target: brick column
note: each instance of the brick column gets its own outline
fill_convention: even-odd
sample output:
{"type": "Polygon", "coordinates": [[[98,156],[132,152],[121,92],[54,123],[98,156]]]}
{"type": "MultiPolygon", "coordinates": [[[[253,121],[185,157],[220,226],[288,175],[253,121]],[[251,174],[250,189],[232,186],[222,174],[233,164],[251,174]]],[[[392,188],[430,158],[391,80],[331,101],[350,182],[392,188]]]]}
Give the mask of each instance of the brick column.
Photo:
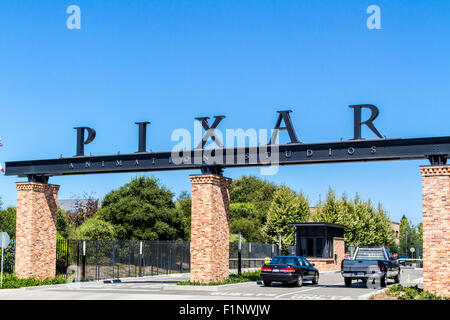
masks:
{"type": "Polygon", "coordinates": [[[333,240],[333,258],[332,256],[333,260],[335,257],[334,255],[337,254],[338,256],[336,261],[335,259],[335,262],[336,270],[340,270],[341,266],[341,261],[344,259],[345,255],[345,243],[344,238],[340,237],[334,237],[333,240]]]}
{"type": "Polygon", "coordinates": [[[54,278],[56,266],[56,226],[58,185],[54,185],[32,182],[16,184],[17,192],[16,244],[15,259],[15,274],[21,278],[25,278],[33,276],[41,279],[46,278],[54,278]]]}
{"type": "Polygon", "coordinates": [[[423,268],[424,290],[432,292],[437,294],[450,296],[450,193],[450,166],[424,166],[420,168],[422,176],[423,200],[423,268]]]}
{"type": "Polygon", "coordinates": [[[229,187],[231,183],[231,179],[212,174],[205,175],[190,175],[192,186],[191,236],[191,257],[190,280],[194,282],[208,283],[221,281],[225,279],[229,276],[229,187]]]}

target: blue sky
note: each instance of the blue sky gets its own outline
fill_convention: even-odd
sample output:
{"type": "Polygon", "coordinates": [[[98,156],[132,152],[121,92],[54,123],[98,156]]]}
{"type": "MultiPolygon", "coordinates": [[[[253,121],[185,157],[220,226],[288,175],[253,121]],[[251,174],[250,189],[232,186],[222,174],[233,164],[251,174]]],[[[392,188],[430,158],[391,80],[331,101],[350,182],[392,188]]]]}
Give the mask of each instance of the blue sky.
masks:
{"type": "MultiPolygon", "coordinates": [[[[446,1],[191,1],[42,1],[1,1],[0,9],[0,132],[4,145],[0,150],[0,162],[19,160],[55,158],[75,154],[75,126],[90,126],[97,130],[97,138],[85,150],[94,154],[129,153],[137,150],[137,121],[150,121],[148,144],[153,151],[171,150],[175,143],[169,138],[175,128],[193,129],[193,118],[201,116],[227,115],[220,128],[273,128],[276,120],[276,110],[293,109],[292,119],[299,137],[304,142],[334,141],[352,138],[352,112],[348,104],[373,103],[381,110],[375,125],[384,136],[404,138],[446,136],[450,134],[448,119],[450,115],[450,2],[446,1]],[[81,8],[81,30],[68,30],[66,8],[74,3],[81,8]],[[381,8],[381,30],[368,30],[366,8],[373,3],[381,8]]],[[[415,223],[421,222],[422,213],[420,165],[427,165],[426,161],[389,162],[281,167],[277,175],[265,177],[270,181],[282,183],[307,194],[313,205],[331,186],[339,194],[345,192],[352,196],[358,191],[362,198],[382,203],[392,219],[398,221],[404,214],[415,223]]],[[[49,182],[61,185],[59,199],[70,199],[84,192],[94,192],[99,197],[129,181],[135,174],[109,174],[105,175],[54,177],[49,182]]],[[[177,194],[190,188],[189,175],[197,171],[178,171],[153,174],[177,194]]],[[[0,193],[5,206],[16,204],[15,183],[24,179],[1,176],[0,193]]],[[[259,168],[227,169],[225,175],[233,179],[245,174],[259,175],[259,168]]],[[[375,138],[370,131],[363,129],[364,137],[375,138]]]]}

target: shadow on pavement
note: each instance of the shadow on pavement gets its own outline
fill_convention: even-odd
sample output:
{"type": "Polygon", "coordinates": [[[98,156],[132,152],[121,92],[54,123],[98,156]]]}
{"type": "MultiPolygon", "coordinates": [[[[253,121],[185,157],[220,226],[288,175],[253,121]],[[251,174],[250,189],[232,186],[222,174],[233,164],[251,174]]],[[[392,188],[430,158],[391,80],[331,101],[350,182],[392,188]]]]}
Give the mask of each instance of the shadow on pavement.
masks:
{"type": "Polygon", "coordinates": [[[111,282],[104,282],[104,284],[175,284],[183,280],[144,280],[142,281],[129,281],[111,282]]]}

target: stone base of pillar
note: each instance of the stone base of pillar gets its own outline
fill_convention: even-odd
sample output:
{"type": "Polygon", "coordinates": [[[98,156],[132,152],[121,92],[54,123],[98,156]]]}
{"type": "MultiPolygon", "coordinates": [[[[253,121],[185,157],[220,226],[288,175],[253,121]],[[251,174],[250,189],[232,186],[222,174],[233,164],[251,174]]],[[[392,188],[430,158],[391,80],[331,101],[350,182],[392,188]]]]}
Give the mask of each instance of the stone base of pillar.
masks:
{"type": "Polygon", "coordinates": [[[422,176],[423,198],[423,284],[425,290],[436,294],[450,296],[450,192],[450,166],[424,166],[420,168],[422,176]]]}
{"type": "Polygon", "coordinates": [[[190,280],[193,282],[208,283],[221,281],[229,277],[229,187],[231,183],[231,179],[211,174],[205,175],[190,175],[192,186],[191,236],[191,257],[190,280]]]}
{"type": "Polygon", "coordinates": [[[30,182],[28,183],[16,183],[17,193],[16,241],[15,258],[15,275],[21,278],[36,277],[41,279],[48,278],[54,278],[56,269],[56,229],[57,207],[57,194],[60,186],[40,183],[30,182]]]}

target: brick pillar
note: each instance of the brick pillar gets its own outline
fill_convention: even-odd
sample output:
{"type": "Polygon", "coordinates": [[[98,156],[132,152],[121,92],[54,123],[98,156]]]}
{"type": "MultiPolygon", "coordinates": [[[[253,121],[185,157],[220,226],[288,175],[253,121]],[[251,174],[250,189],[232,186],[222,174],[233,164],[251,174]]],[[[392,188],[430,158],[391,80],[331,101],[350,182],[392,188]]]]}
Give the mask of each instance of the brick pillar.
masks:
{"type": "Polygon", "coordinates": [[[423,200],[423,268],[424,290],[432,292],[437,294],[450,296],[450,193],[450,166],[424,166],[420,168],[422,176],[423,200]]]}
{"type": "Polygon", "coordinates": [[[335,265],[337,269],[335,270],[340,270],[341,266],[341,261],[344,259],[345,255],[345,243],[344,238],[340,237],[334,237],[333,240],[333,260],[335,257],[334,255],[337,254],[338,256],[336,261],[335,259],[335,265]]]}
{"type": "Polygon", "coordinates": [[[33,276],[41,279],[46,278],[54,278],[56,266],[56,236],[57,194],[59,189],[59,185],[54,185],[32,182],[16,184],[17,192],[16,244],[15,259],[15,274],[21,278],[25,278],[33,276]]]}
{"type": "Polygon", "coordinates": [[[207,283],[221,281],[225,279],[229,276],[229,187],[231,183],[231,179],[212,174],[205,175],[190,175],[192,186],[191,236],[191,258],[190,281],[195,282],[207,283]]]}

